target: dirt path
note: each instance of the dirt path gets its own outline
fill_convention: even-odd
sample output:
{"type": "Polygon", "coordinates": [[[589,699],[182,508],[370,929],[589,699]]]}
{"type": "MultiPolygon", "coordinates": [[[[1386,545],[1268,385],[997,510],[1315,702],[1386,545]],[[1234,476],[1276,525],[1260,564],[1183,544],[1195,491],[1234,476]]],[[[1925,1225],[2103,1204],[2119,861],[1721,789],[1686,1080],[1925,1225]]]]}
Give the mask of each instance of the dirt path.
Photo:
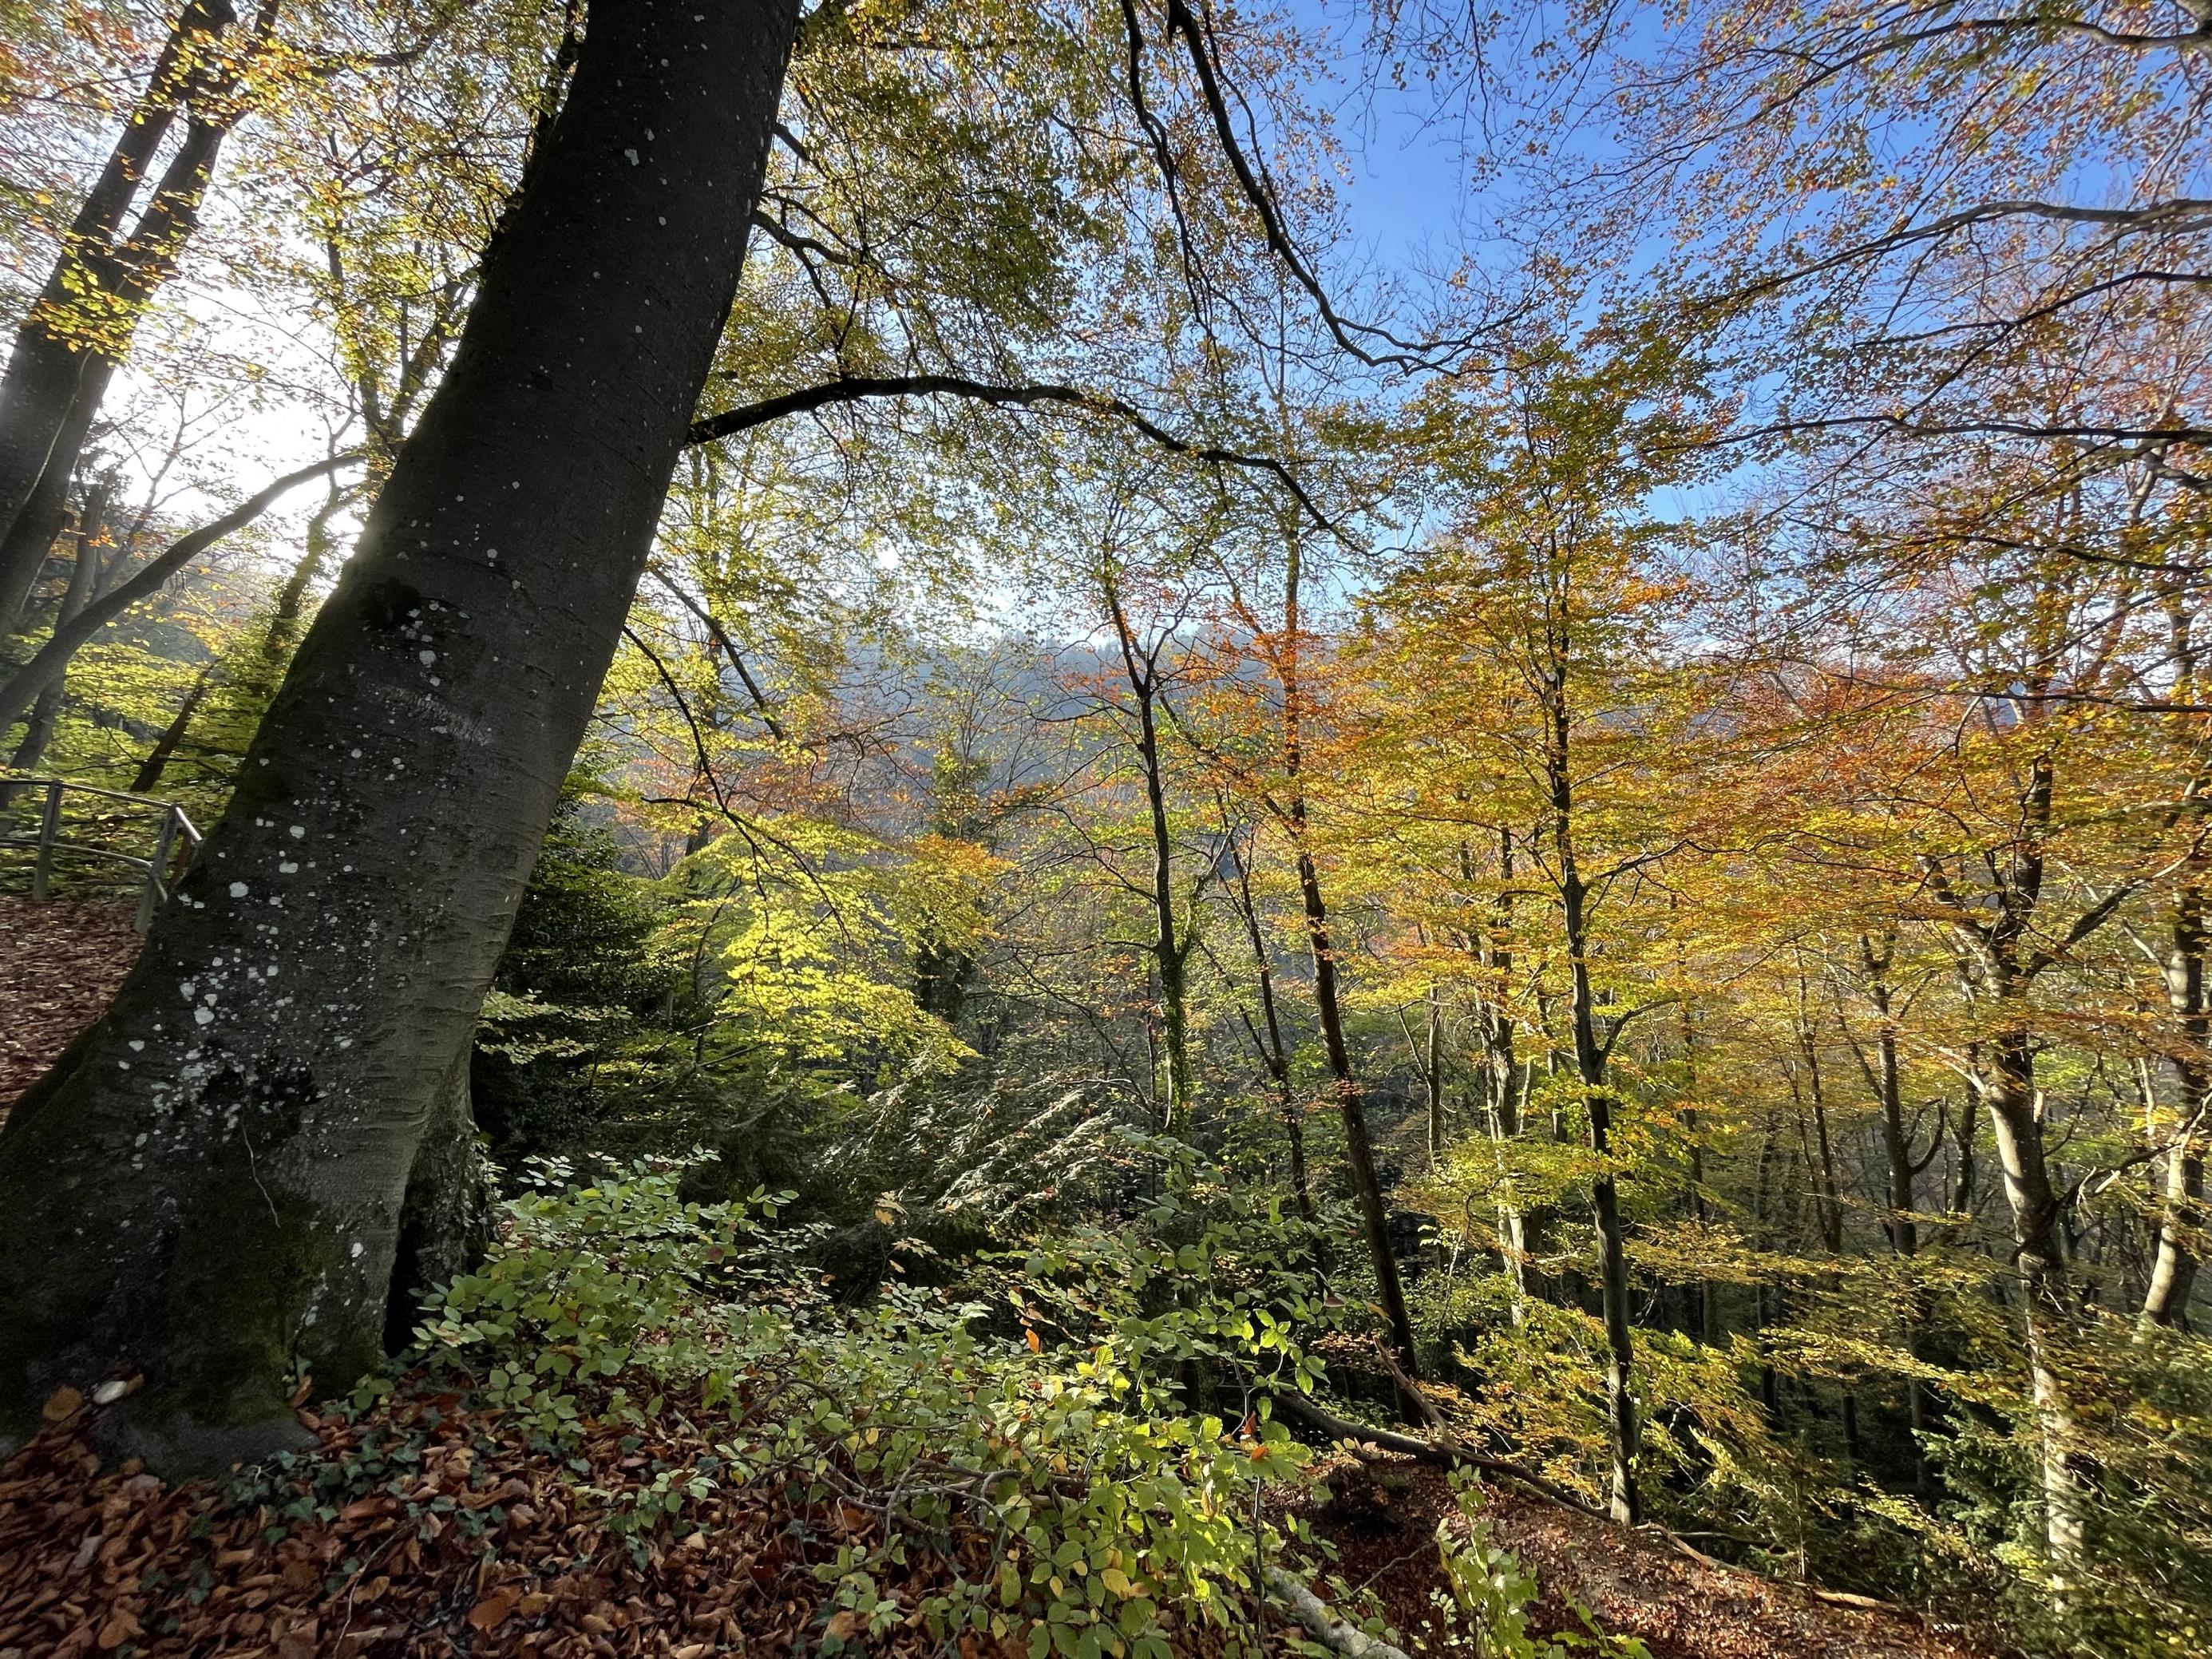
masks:
{"type": "MultiPolygon", "coordinates": [[[[1553,1632],[1568,1626],[1567,1597],[1583,1602],[1607,1632],[1638,1637],[1656,1659],[1978,1659],[1984,1650],[1899,1612],[1844,1607],[1818,1600],[1802,1589],[1730,1567],[1702,1565],[1653,1535],[1630,1531],[1493,1484],[1486,1488],[1494,1541],[1514,1552],[1546,1594],[1538,1624],[1553,1632]]],[[[1335,1569],[1350,1585],[1372,1587],[1393,1623],[1410,1637],[1425,1622],[1432,1593],[1444,1587],[1433,1538],[1438,1520],[1455,1510],[1445,1480],[1439,1472],[1407,1460],[1343,1468],[1330,1477],[1334,1499],[1311,1517],[1316,1529],[1336,1544],[1341,1558],[1335,1569]]]]}
{"type": "Polygon", "coordinates": [[[64,900],[35,903],[21,896],[0,896],[0,1115],[53,1063],[72,1040],[105,1009],[139,951],[132,905],[64,900]]]}

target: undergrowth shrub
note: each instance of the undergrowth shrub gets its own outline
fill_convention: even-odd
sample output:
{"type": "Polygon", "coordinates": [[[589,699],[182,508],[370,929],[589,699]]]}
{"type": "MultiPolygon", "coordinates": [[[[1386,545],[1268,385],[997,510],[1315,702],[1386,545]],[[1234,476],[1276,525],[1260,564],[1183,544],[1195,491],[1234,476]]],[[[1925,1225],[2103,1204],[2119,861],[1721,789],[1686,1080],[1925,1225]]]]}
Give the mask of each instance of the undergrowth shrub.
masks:
{"type": "MultiPolygon", "coordinates": [[[[893,1597],[915,1550],[988,1565],[938,1577],[919,1611],[935,1640],[972,1632],[1024,1644],[1031,1659],[1166,1659],[1179,1632],[1204,1624],[1224,1652],[1249,1650],[1247,1616],[1267,1564],[1329,1553],[1285,1500],[1315,1486],[1314,1456],[1273,1417],[1276,1392],[1314,1390],[1325,1371],[1307,1339],[1365,1319],[1367,1310],[1332,1292],[1308,1225],[1214,1181],[1185,1160],[1171,1170],[1146,1215],[1125,1228],[1082,1227],[985,1264],[975,1294],[894,1285],[864,1309],[837,1305],[805,1263],[820,1229],[778,1219],[784,1195],[757,1192],[739,1203],[687,1202],[681,1163],[604,1166],[588,1181],[559,1161],[539,1162],[507,1210],[505,1232],[481,1267],[431,1296],[412,1351],[355,1394],[360,1409],[402,1384],[452,1389],[543,1437],[550,1452],[591,1423],[644,1425],[669,1409],[706,1422],[711,1449],[623,1493],[604,1493],[605,1525],[635,1548],[721,1486],[771,1486],[880,1514],[884,1526],[821,1565],[823,1653],[864,1644],[911,1612],[893,1597]]],[[[1444,1650],[1550,1656],[1561,1648],[1526,1644],[1533,1583],[1481,1531],[1440,1535],[1454,1610],[1437,1626],[1444,1650]]]]}

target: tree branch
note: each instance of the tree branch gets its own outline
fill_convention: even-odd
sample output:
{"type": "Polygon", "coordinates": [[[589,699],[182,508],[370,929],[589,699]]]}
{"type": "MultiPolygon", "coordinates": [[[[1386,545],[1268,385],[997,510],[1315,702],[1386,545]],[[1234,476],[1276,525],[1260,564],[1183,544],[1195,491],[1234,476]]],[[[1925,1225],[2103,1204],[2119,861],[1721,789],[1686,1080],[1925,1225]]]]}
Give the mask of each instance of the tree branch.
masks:
{"type": "Polygon", "coordinates": [[[278,477],[228,512],[184,536],[119,585],[57,627],[46,643],[0,688],[0,727],[18,719],[49,684],[59,678],[76,653],[117,616],[156,592],[193,559],[264,513],[277,499],[298,485],[362,459],[362,452],[352,451],[322,460],[278,477]]]}
{"type": "Polygon", "coordinates": [[[1173,453],[1205,462],[1268,472],[1280,481],[1317,527],[1343,541],[1345,533],[1322,513],[1290,468],[1279,459],[1198,443],[1176,436],[1133,405],[1108,394],[1053,383],[994,384],[944,373],[896,376],[847,376],[700,418],[692,423],[687,441],[694,445],[714,441],[793,415],[840,404],[912,396],[956,396],[997,406],[1028,407],[1057,405],[1113,416],[1173,453]]]}

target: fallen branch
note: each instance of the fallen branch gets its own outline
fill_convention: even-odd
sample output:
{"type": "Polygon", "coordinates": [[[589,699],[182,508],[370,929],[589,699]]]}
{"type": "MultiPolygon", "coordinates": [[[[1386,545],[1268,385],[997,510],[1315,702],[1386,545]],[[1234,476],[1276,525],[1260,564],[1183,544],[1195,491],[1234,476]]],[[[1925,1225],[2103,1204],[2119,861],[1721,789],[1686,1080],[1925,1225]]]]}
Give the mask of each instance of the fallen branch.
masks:
{"type": "MultiPolygon", "coordinates": [[[[1444,1468],[1461,1464],[1523,1488],[1552,1503],[1591,1518],[1613,1523],[1611,1514],[1516,1463],[1473,1451],[1452,1436],[1433,1402],[1394,1366],[1392,1370],[1400,1389],[1429,1421],[1442,1439],[1430,1441],[1334,1416],[1300,1395],[1275,1395],[1276,1409],[1347,1444],[1354,1455],[1368,1462],[1375,1461],[1362,1446],[1444,1468]]],[[[1893,1614],[1922,1624],[1921,1613],[1905,1605],[1800,1583],[1792,1586],[1823,1603],[1865,1611],[1893,1614]]],[[[1687,1558],[1711,1570],[1760,1577],[1701,1552],[1680,1535],[1651,1522],[1632,1528],[1656,1538],[1687,1558]]]]}
{"type": "Polygon", "coordinates": [[[1261,1569],[1267,1587],[1286,1603],[1294,1619],[1316,1640],[1347,1659],[1409,1659],[1402,1650],[1370,1635],[1340,1619],[1304,1583],[1280,1568],[1269,1564],[1261,1569]]]}
{"type": "Polygon", "coordinates": [[[1351,1443],[1356,1456],[1361,1445],[1371,1444],[1381,1450],[1443,1468],[1463,1465],[1528,1489],[1544,1498],[1594,1518],[1610,1521],[1611,1516],[1536,1473],[1509,1461],[1478,1453],[1448,1436],[1444,1444],[1336,1417],[1300,1395],[1276,1395],[1276,1408],[1340,1441],[1351,1443]]]}

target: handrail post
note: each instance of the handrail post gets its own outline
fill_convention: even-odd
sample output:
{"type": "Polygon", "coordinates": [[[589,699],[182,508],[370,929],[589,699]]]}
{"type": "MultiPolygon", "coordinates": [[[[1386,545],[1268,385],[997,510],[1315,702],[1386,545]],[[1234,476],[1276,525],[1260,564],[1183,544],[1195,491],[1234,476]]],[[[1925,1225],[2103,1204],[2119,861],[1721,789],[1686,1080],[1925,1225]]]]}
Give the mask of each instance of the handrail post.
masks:
{"type": "Polygon", "coordinates": [[[38,843],[33,872],[32,897],[34,902],[45,902],[49,896],[51,866],[54,845],[58,836],[63,784],[58,779],[48,781],[38,843]]]}
{"type": "Polygon", "coordinates": [[[178,825],[179,810],[173,805],[164,811],[153,854],[149,862],[136,921],[137,931],[143,934],[149,931],[155,906],[167,898],[166,884],[172,847],[178,825]]]}

